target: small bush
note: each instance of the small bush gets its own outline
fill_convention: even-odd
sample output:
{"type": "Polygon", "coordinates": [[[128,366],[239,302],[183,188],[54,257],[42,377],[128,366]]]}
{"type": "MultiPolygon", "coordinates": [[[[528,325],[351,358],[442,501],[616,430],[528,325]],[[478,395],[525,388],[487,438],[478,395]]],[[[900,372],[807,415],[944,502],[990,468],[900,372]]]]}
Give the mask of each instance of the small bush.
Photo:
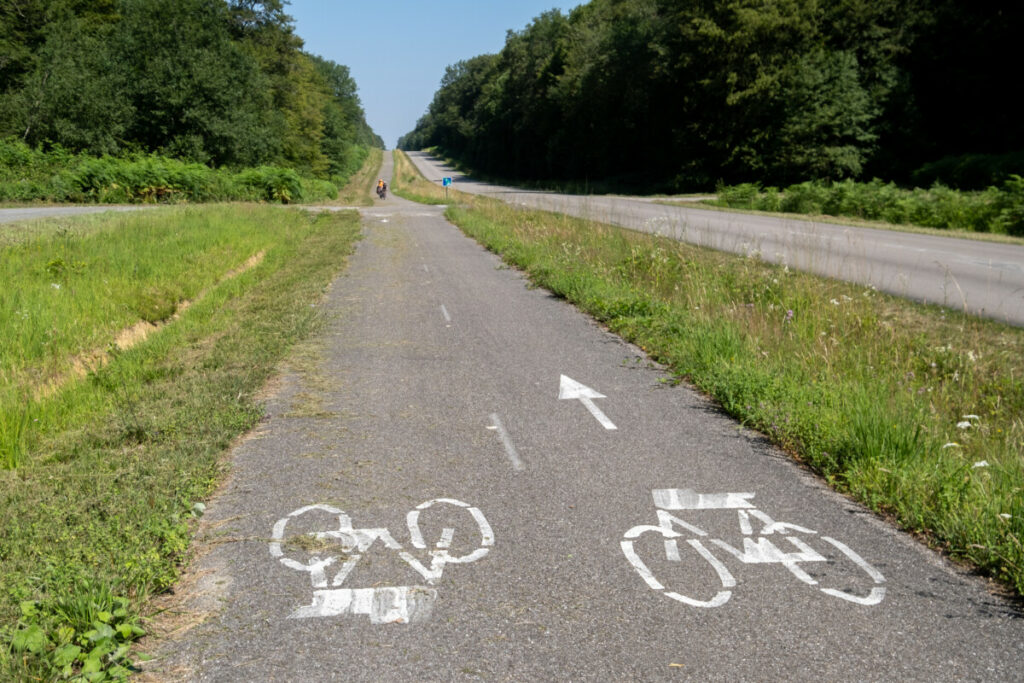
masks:
{"type": "Polygon", "coordinates": [[[751,209],[755,208],[754,203],[761,193],[760,185],[755,183],[745,183],[740,185],[726,186],[721,184],[715,189],[720,201],[731,207],[751,209]]]}
{"type": "Polygon", "coordinates": [[[997,214],[993,221],[1000,231],[1004,231],[1008,234],[1018,236],[1024,236],[1024,179],[1019,175],[1013,175],[1003,185],[1002,192],[997,194],[992,201],[997,214]]]}
{"type": "Polygon", "coordinates": [[[791,186],[785,190],[780,206],[782,211],[791,213],[814,214],[821,213],[826,202],[827,194],[824,188],[820,184],[812,182],[805,182],[800,184],[791,186]]]}
{"type": "Polygon", "coordinates": [[[296,172],[290,169],[268,166],[263,166],[243,171],[236,176],[237,182],[258,192],[261,199],[268,201],[278,201],[285,204],[303,200],[303,186],[302,181],[296,172]]]}
{"type": "Polygon", "coordinates": [[[302,180],[303,186],[302,194],[305,201],[333,200],[338,197],[338,186],[332,182],[316,179],[305,178],[302,180]]]}

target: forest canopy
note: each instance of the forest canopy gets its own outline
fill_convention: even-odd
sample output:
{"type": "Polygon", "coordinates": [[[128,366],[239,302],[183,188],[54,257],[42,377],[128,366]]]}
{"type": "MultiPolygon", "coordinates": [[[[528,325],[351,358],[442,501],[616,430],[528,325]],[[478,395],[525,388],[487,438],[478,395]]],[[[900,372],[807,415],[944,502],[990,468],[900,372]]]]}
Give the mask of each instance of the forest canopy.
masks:
{"type": "Polygon", "coordinates": [[[1012,84],[999,80],[1000,65],[1016,63],[1016,42],[1024,23],[1024,3],[972,3],[956,0],[594,0],[565,14],[555,10],[542,14],[521,31],[509,32],[503,49],[497,55],[483,55],[450,65],[425,115],[398,144],[406,150],[435,146],[471,168],[510,179],[610,180],[614,183],[675,190],[710,189],[716,182],[786,184],[812,179],[838,179],[874,176],[905,182],[923,172],[951,184],[982,186],[1000,181],[1010,172],[1023,172],[1024,131],[1013,105],[1016,96],[1012,84]]]}
{"type": "Polygon", "coordinates": [[[368,125],[348,68],[305,52],[282,0],[5,0],[0,6],[0,138],[14,138],[32,145],[97,155],[156,153],[213,166],[238,168],[269,164],[291,167],[302,174],[323,178],[346,177],[361,164],[369,146],[384,146],[368,125]]]}

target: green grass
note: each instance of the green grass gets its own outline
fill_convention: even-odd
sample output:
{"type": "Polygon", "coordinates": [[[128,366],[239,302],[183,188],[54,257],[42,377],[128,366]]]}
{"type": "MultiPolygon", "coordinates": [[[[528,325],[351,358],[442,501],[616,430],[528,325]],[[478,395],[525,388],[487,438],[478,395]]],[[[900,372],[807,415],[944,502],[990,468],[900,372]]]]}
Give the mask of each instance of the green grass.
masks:
{"type": "Polygon", "coordinates": [[[376,180],[382,162],[383,152],[380,148],[371,148],[362,166],[349,180],[347,185],[342,189],[337,198],[332,204],[344,206],[372,206],[375,192],[376,180]]]}
{"type": "Polygon", "coordinates": [[[1024,330],[890,297],[869,289],[620,228],[544,212],[516,210],[491,200],[473,199],[448,209],[448,217],[471,236],[526,273],[533,282],[571,301],[714,398],[741,423],[761,431],[828,481],[944,549],[1024,594],[1024,330]]]}
{"type": "Polygon", "coordinates": [[[0,680],[61,678],[95,671],[117,678],[130,669],[129,643],[139,636],[147,598],[174,583],[190,539],[190,521],[223,475],[223,455],[233,439],[254,425],[262,412],[254,396],[290,348],[319,325],[317,302],[342,265],[361,229],[356,212],[311,215],[269,207],[237,205],[175,208],[36,224],[16,238],[18,226],[0,227],[4,289],[0,293],[0,319],[5,327],[0,403],[4,467],[0,472],[0,634],[0,680]],[[157,309],[162,319],[172,307],[180,314],[127,351],[110,347],[115,331],[157,309]],[[40,394],[39,384],[67,367],[70,357],[95,349],[106,352],[107,361],[82,378],[73,377],[40,394]],[[261,251],[264,259],[243,273],[229,273],[261,251]],[[181,300],[192,297],[192,304],[182,310],[181,300]],[[59,257],[63,267],[50,266],[59,257]]]}
{"type": "Polygon", "coordinates": [[[806,182],[789,186],[781,191],[777,188],[764,188],[755,183],[718,187],[717,198],[707,203],[725,207],[787,213],[844,216],[901,225],[913,225],[948,230],[972,231],[1024,237],[1024,179],[1013,174],[998,187],[993,186],[979,192],[966,192],[950,189],[938,184],[926,189],[905,190],[877,179],[869,182],[857,182],[850,180],[830,182],[806,182]]]}
{"type": "Polygon", "coordinates": [[[402,150],[393,150],[394,167],[390,191],[403,198],[423,204],[442,205],[457,200],[458,195],[465,195],[449,188],[447,194],[444,186],[426,181],[402,150]]]}
{"type": "Polygon", "coordinates": [[[326,180],[301,176],[293,169],[269,166],[242,169],[238,172],[156,155],[135,155],[123,158],[76,155],[59,148],[48,151],[31,148],[19,140],[1,139],[0,144],[0,202],[172,203],[240,200],[288,203],[309,202],[334,199],[338,193],[338,186],[326,180]]]}

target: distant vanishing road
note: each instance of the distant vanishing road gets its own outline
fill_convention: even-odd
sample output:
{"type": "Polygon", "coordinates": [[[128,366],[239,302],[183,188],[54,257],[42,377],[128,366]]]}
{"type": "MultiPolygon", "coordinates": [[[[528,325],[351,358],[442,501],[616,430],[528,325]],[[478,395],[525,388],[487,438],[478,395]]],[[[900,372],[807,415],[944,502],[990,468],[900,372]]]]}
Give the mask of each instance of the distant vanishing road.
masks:
{"type": "Polygon", "coordinates": [[[490,185],[466,177],[432,156],[421,152],[408,152],[409,157],[429,180],[440,182],[442,177],[452,177],[456,188],[464,192],[489,195],[513,204],[574,215],[671,237],[718,250],[754,255],[764,260],[834,278],[872,286],[885,292],[921,302],[934,303],[1024,327],[1024,246],[815,222],[782,217],[743,214],[660,204],[647,199],[615,196],[576,196],[490,185]]]}

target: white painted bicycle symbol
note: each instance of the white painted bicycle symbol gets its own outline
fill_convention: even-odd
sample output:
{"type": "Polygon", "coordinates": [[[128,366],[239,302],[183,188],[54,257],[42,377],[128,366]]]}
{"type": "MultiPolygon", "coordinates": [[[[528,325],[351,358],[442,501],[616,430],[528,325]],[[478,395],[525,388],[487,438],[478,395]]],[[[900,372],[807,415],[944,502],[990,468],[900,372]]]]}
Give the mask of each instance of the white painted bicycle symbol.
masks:
{"type": "Polygon", "coordinates": [[[439,498],[424,502],[408,513],[406,519],[412,549],[427,550],[420,522],[421,513],[440,505],[466,511],[473,520],[480,536],[479,546],[463,555],[451,555],[455,534],[455,527],[443,527],[434,548],[426,552],[427,559],[421,559],[398,543],[387,528],[354,528],[350,515],[327,504],[316,504],[299,508],[277,522],[273,529],[270,553],[286,567],[308,573],[314,590],[312,603],[293,612],[288,618],[324,617],[351,614],[368,614],[372,623],[408,623],[428,619],[438,592],[430,587],[441,578],[446,565],[471,563],[483,558],[494,544],[494,534],[482,511],[456,499],[439,498]],[[378,541],[387,549],[394,552],[425,581],[426,585],[340,588],[366,553],[378,541]],[[318,521],[325,517],[336,521],[337,529],[286,534],[289,524],[294,524],[304,517],[310,517],[318,521]],[[285,547],[291,552],[308,555],[303,561],[285,555],[285,547]]]}
{"type": "Polygon", "coordinates": [[[844,543],[799,525],[776,521],[752,504],[753,493],[697,493],[688,489],[658,489],[652,491],[658,519],[658,525],[640,525],[627,530],[620,546],[628,561],[650,588],[687,605],[709,608],[722,606],[730,599],[736,581],[728,566],[711,551],[717,549],[745,564],[781,564],[803,583],[814,586],[827,595],[862,605],[876,605],[885,598],[884,576],[844,543]],[[700,584],[708,595],[693,596],[667,589],[637,551],[635,545],[647,533],[658,534],[663,542],[665,567],[686,567],[703,565],[697,558],[706,562],[714,572],[714,577],[691,581],[690,585],[700,584]],[[671,513],[684,510],[737,510],[742,546],[738,548],[718,538],[709,538],[708,532],[671,513]],[[808,563],[838,564],[848,562],[853,564],[829,573],[831,580],[841,583],[843,587],[826,587],[801,565],[808,563]],[[825,544],[812,548],[809,542],[817,538],[825,544]],[[688,547],[695,552],[684,562],[684,554],[688,547]]]}

